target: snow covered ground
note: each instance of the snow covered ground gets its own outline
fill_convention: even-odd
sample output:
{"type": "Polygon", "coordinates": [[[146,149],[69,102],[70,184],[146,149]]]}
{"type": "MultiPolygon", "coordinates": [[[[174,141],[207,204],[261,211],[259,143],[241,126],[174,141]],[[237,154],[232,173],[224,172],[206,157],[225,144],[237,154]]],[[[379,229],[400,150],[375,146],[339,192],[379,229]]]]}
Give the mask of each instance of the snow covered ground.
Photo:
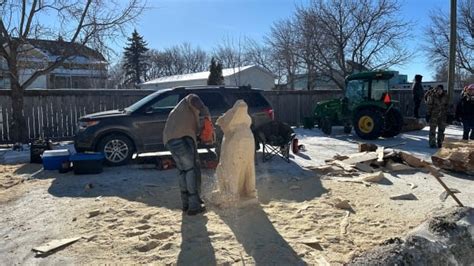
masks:
{"type": "MultiPolygon", "coordinates": [[[[312,160],[311,164],[324,162],[324,159],[330,158],[336,153],[343,155],[344,154],[357,152],[358,147],[358,143],[372,143],[389,148],[389,147],[413,153],[413,154],[426,160],[431,161],[431,155],[435,153],[437,149],[429,148],[428,142],[429,126],[421,130],[403,133],[393,138],[372,140],[373,141],[360,139],[353,131],[351,134],[343,134],[343,127],[334,127],[333,132],[331,136],[324,135],[320,130],[316,129],[309,130],[299,128],[295,130],[300,143],[306,146],[308,156],[315,159],[312,160]]],[[[445,132],[445,138],[461,139],[462,135],[462,128],[458,126],[448,126],[445,132]]],[[[296,156],[296,162],[304,165],[310,162],[303,156],[296,156]]]]}

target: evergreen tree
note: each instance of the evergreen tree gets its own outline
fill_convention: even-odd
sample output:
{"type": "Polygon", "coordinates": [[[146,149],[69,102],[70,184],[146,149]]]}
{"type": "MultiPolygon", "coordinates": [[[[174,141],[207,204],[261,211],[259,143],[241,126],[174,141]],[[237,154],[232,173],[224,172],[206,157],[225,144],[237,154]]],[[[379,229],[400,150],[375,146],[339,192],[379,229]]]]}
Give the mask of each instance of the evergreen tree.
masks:
{"type": "Polygon", "coordinates": [[[146,53],[148,50],[146,41],[143,40],[143,36],[140,35],[135,29],[133,33],[131,38],[127,38],[129,42],[127,47],[125,47],[123,68],[125,72],[125,84],[127,85],[132,84],[137,85],[143,81],[146,81],[146,72],[148,65],[146,58],[146,53]]]}
{"type": "Polygon", "coordinates": [[[210,75],[209,75],[207,84],[210,85],[224,85],[224,78],[222,72],[222,64],[215,61],[214,56],[211,60],[210,71],[210,75]]]}

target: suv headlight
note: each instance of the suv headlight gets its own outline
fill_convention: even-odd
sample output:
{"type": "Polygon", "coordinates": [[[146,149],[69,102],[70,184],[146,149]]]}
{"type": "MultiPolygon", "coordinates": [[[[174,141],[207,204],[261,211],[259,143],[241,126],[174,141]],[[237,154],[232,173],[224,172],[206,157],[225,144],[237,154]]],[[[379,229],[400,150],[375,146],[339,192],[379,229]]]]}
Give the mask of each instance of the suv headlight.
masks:
{"type": "Polygon", "coordinates": [[[85,130],[87,128],[98,124],[100,122],[97,120],[93,120],[89,121],[80,121],[79,124],[79,129],[81,130],[85,130]]]}

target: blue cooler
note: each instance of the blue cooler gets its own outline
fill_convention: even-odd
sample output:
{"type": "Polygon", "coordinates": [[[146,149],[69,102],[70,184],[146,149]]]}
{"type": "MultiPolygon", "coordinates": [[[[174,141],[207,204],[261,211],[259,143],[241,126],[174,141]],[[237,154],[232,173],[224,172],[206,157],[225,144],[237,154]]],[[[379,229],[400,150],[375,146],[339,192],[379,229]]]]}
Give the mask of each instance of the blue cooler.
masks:
{"type": "Polygon", "coordinates": [[[70,153],[67,149],[60,149],[56,150],[47,150],[42,154],[42,158],[43,168],[46,170],[60,170],[63,163],[67,163],[69,161],[70,153]]]}
{"type": "Polygon", "coordinates": [[[103,172],[103,166],[102,166],[105,156],[101,153],[77,153],[70,156],[70,160],[73,164],[74,174],[97,174],[103,172]]]}

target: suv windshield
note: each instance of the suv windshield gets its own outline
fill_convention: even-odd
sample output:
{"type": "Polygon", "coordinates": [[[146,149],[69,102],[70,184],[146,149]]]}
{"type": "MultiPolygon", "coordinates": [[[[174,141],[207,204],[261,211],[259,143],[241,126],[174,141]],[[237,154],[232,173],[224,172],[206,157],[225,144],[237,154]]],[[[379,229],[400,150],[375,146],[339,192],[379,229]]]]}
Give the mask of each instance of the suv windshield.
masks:
{"type": "Polygon", "coordinates": [[[149,95],[136,102],[130,106],[124,109],[127,111],[132,112],[133,112],[137,110],[154,98],[163,92],[161,92],[160,90],[160,92],[156,92],[149,95]]]}

